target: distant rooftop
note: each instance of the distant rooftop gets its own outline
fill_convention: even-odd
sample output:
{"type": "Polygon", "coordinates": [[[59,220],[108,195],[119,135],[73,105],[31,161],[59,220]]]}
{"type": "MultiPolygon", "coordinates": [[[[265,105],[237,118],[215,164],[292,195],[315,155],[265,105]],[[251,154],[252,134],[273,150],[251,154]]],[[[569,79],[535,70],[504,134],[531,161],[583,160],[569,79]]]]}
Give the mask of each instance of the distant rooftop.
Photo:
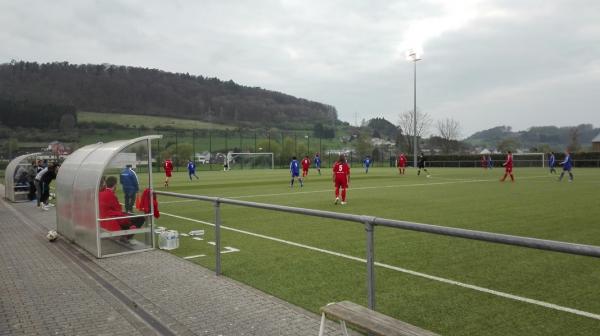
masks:
{"type": "Polygon", "coordinates": [[[600,132],[592,141],[592,143],[600,142],[600,132]]]}

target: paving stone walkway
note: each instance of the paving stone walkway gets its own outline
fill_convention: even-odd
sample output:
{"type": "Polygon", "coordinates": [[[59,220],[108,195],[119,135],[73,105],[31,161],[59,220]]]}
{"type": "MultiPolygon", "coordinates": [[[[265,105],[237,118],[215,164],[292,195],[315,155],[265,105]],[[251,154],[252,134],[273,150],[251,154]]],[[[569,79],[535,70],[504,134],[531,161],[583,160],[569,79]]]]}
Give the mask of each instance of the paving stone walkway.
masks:
{"type": "MultiPolygon", "coordinates": [[[[218,277],[210,270],[158,250],[103,259],[95,259],[71,244],[61,240],[50,244],[44,237],[46,230],[56,228],[55,210],[43,211],[36,208],[34,203],[10,203],[0,199],[0,318],[0,335],[262,335],[317,335],[320,321],[319,316],[225,277],[218,277]]],[[[340,335],[337,325],[328,322],[326,335],[340,335]]],[[[0,196],[5,194],[0,185],[0,196]]]]}

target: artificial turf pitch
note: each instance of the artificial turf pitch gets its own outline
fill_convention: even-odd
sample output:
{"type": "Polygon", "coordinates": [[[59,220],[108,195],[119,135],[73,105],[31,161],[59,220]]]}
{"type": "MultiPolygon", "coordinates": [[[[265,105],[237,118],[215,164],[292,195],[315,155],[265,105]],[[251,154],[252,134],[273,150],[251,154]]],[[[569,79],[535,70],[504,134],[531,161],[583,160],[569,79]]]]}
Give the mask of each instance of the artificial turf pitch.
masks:
{"type": "MultiPolygon", "coordinates": [[[[600,259],[460,239],[389,228],[377,227],[375,231],[375,260],[388,267],[376,266],[376,310],[442,335],[600,335],[600,259]],[[400,271],[394,268],[400,268],[560,306],[558,309],[512,299],[400,271]],[[562,311],[561,307],[579,310],[580,314],[562,311]]],[[[600,246],[600,169],[574,169],[575,182],[559,181],[542,168],[515,168],[516,182],[499,182],[503,170],[431,168],[432,177],[418,176],[412,168],[403,177],[393,168],[372,168],[367,175],[362,169],[353,168],[347,205],[335,205],[330,170],[324,168],[320,177],[312,168],[303,188],[289,186],[289,172],[282,170],[243,170],[200,172],[198,180],[189,180],[186,172],[175,173],[167,191],[182,193],[236,198],[242,200],[365,215],[439,225],[600,246]]],[[[314,312],[329,302],[348,300],[367,306],[366,263],[346,257],[365,258],[366,234],[362,224],[227,205],[221,205],[222,225],[228,228],[221,231],[222,246],[240,250],[222,254],[222,272],[227,276],[314,312]]],[[[214,270],[213,227],[201,222],[214,223],[214,208],[210,203],[159,196],[159,207],[162,214],[156,225],[184,233],[198,229],[206,230],[204,241],[180,236],[180,247],[171,252],[181,257],[205,255],[187,260],[214,270]]],[[[154,174],[156,190],[162,190],[162,174],[154,174]]]]}

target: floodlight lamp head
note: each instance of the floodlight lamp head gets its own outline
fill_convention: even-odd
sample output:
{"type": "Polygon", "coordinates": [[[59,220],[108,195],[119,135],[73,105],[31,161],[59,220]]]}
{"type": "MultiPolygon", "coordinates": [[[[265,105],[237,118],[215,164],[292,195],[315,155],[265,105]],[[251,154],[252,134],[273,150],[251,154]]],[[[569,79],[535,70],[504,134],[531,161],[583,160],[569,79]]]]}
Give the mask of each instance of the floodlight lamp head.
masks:
{"type": "Polygon", "coordinates": [[[423,53],[422,50],[413,49],[409,49],[406,54],[407,60],[415,62],[420,60],[423,58],[421,57],[423,53]]]}

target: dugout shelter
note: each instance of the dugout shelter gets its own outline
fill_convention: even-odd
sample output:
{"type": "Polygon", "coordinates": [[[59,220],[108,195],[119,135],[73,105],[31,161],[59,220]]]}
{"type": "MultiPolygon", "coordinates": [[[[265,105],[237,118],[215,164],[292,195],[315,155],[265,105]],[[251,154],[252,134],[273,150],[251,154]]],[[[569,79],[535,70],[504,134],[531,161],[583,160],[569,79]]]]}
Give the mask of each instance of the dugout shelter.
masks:
{"type": "Polygon", "coordinates": [[[149,214],[134,208],[121,216],[106,218],[100,216],[100,198],[99,193],[104,187],[106,179],[111,176],[117,179],[115,194],[124,211],[125,194],[119,180],[120,175],[128,165],[136,172],[139,188],[138,195],[142,194],[147,188],[152,196],[152,140],[162,138],[162,135],[150,135],[128,140],[119,140],[106,143],[98,143],[85,146],[72,153],[61,165],[56,180],[56,204],[57,230],[62,236],[78,245],[91,254],[99,258],[149,250],[154,248],[154,230],[153,203],[149,202],[151,208],[149,214]],[[140,218],[145,219],[139,227],[124,229],[107,228],[106,222],[140,221],[140,218]]]}
{"type": "Polygon", "coordinates": [[[29,170],[32,165],[32,161],[37,159],[42,153],[31,153],[29,154],[21,155],[10,161],[5,170],[5,197],[12,202],[25,202],[30,200],[27,197],[30,187],[28,177],[29,170]]]}

